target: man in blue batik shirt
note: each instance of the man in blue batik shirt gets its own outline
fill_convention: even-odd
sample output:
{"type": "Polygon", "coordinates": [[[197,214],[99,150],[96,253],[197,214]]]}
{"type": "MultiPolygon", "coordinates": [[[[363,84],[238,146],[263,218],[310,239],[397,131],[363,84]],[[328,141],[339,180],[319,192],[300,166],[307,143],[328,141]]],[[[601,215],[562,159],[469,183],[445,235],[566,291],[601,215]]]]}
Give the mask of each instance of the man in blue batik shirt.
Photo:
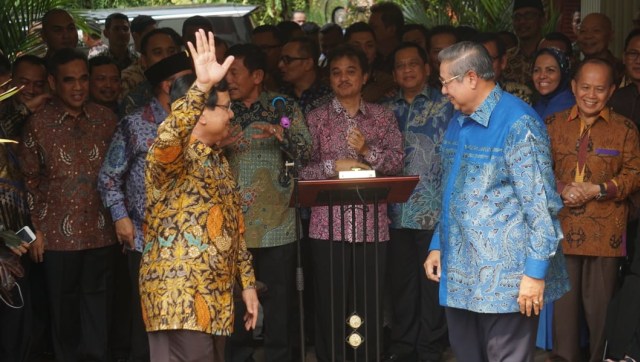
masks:
{"type": "Polygon", "coordinates": [[[442,143],[443,181],[442,210],[425,265],[428,279],[440,282],[440,304],[445,307],[451,345],[458,361],[533,361],[538,315],[544,304],[557,299],[569,289],[568,278],[561,250],[557,247],[563,235],[557,216],[562,204],[555,185],[549,139],[544,124],[532,109],[516,97],[505,92],[495,83],[490,55],[480,43],[460,42],[439,53],[442,89],[457,111],[449,124],[442,143]]]}
{"type": "Polygon", "coordinates": [[[395,114],[403,136],[404,158],[403,175],[420,175],[420,181],[406,203],[389,205],[389,215],[391,220],[390,239],[387,255],[387,276],[392,305],[391,344],[382,361],[440,361],[446,340],[446,325],[443,308],[438,304],[438,284],[424,277],[423,264],[427,256],[434,228],[438,220],[441,206],[441,184],[442,172],[439,148],[453,111],[451,103],[438,90],[427,85],[430,69],[426,52],[415,43],[403,43],[395,50],[392,58],[394,80],[401,87],[394,97],[385,102],[395,114]]]}
{"type": "Polygon", "coordinates": [[[163,122],[170,112],[170,89],[176,98],[184,94],[191,85],[195,77],[183,85],[181,91],[172,90],[172,85],[177,78],[192,73],[190,58],[183,52],[164,59],[150,67],[145,74],[152,87],[154,96],[149,103],[122,119],[119,124],[108,150],[98,178],[98,188],[104,205],[109,208],[114,224],[118,241],[128,249],[127,255],[132,292],[131,356],[133,361],[149,361],[149,346],[142,316],[138,283],[138,278],[144,238],[142,228],[145,206],[145,169],[147,152],[157,135],[157,128],[163,122]]]}

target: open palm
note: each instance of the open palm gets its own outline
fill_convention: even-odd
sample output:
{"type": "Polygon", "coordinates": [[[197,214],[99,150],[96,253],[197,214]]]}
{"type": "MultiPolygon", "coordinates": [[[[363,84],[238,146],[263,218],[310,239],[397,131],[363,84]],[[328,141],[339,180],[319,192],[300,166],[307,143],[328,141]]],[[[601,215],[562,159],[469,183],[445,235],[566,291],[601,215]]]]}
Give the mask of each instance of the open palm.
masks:
{"type": "Polygon", "coordinates": [[[223,64],[219,64],[216,59],[215,52],[215,47],[214,36],[212,32],[206,34],[204,30],[200,29],[195,35],[196,39],[195,49],[191,42],[187,42],[193,60],[196,76],[196,83],[199,89],[205,92],[209,91],[213,86],[222,80],[234,59],[232,56],[228,57],[223,64]]]}

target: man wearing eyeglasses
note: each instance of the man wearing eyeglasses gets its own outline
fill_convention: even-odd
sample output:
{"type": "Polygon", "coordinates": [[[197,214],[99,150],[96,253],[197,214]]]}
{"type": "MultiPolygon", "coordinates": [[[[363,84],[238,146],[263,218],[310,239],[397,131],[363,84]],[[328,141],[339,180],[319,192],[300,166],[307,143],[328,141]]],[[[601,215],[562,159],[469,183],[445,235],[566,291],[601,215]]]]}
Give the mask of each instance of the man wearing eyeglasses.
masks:
{"type": "Polygon", "coordinates": [[[544,8],[541,0],[515,0],[513,7],[513,13],[512,18],[514,31],[518,38],[519,42],[519,46],[509,51],[507,65],[504,71],[505,78],[522,84],[527,84],[531,82],[530,73],[532,58],[542,37],[542,30],[545,20],[544,8]]]}
{"type": "Polygon", "coordinates": [[[442,93],[448,97],[456,110],[442,141],[443,182],[442,209],[425,264],[427,278],[440,283],[440,304],[444,306],[452,349],[459,361],[533,361],[539,312],[545,304],[558,298],[569,289],[562,251],[558,248],[562,233],[557,215],[563,204],[557,192],[553,172],[549,138],[543,123],[533,109],[516,97],[504,91],[495,83],[491,58],[482,44],[462,42],[440,51],[442,93]]]}
{"type": "Polygon", "coordinates": [[[441,183],[442,171],[439,148],[449,121],[453,113],[453,107],[446,97],[442,96],[440,90],[428,86],[430,68],[426,51],[414,43],[401,43],[393,54],[393,76],[400,89],[394,97],[385,102],[395,114],[403,138],[405,155],[402,175],[420,175],[420,181],[405,204],[389,204],[390,230],[390,242],[387,250],[387,280],[392,281],[388,284],[392,305],[391,344],[383,361],[441,361],[446,339],[446,325],[443,308],[438,305],[438,284],[424,277],[422,266],[427,256],[429,246],[441,207],[441,183]]]}
{"type": "Polygon", "coordinates": [[[175,79],[192,72],[191,61],[183,51],[163,59],[144,72],[153,90],[154,96],[146,105],[136,110],[121,120],[111,142],[98,176],[98,188],[104,206],[109,209],[115,227],[117,240],[123,245],[126,252],[132,290],[131,317],[131,358],[137,361],[149,361],[149,346],[140,308],[140,294],[138,286],[138,279],[144,241],[142,227],[145,215],[145,170],[147,153],[157,134],[158,127],[167,117],[171,110],[170,90],[175,79]]]}
{"type": "Polygon", "coordinates": [[[278,66],[281,73],[282,79],[285,84],[281,89],[282,92],[292,97],[300,106],[305,116],[314,109],[328,102],[333,95],[330,87],[320,79],[318,67],[316,61],[319,56],[319,52],[316,46],[308,38],[298,38],[290,41],[283,46],[278,66]]]}
{"type": "MultiPolygon", "coordinates": [[[[265,283],[270,296],[262,301],[264,313],[264,348],[266,361],[285,362],[292,360],[290,324],[294,281],[295,231],[294,210],[288,205],[292,191],[292,181],[284,166],[284,160],[291,157],[304,164],[310,157],[311,139],[300,108],[294,101],[279,94],[266,91],[263,87],[267,65],[267,60],[262,50],[255,44],[241,44],[230,47],[225,56],[234,56],[234,60],[226,76],[232,105],[235,142],[227,147],[227,158],[238,183],[242,209],[246,223],[245,236],[247,247],[252,254],[257,279],[265,283]],[[287,130],[281,124],[282,116],[287,116],[291,123],[287,130]],[[280,107],[279,99],[284,99],[284,105],[280,107]]],[[[251,334],[235,330],[229,345],[231,360],[238,360],[241,350],[251,349],[251,334]]],[[[240,304],[236,315],[240,321],[244,313],[240,304]]]]}

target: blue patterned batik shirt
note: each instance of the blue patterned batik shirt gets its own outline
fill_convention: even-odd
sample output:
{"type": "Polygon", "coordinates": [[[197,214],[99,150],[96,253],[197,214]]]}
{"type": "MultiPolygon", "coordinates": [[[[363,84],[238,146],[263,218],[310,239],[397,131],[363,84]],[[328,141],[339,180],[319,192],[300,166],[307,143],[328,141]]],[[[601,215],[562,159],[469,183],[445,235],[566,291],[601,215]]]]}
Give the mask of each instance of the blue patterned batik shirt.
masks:
{"type": "Polygon", "coordinates": [[[405,100],[402,90],[393,98],[385,102],[395,114],[401,132],[403,136],[404,161],[402,175],[420,175],[420,180],[407,202],[402,204],[389,204],[389,214],[392,228],[404,228],[424,230],[433,230],[438,220],[441,207],[441,187],[442,169],[439,148],[448,124],[453,112],[453,107],[446,97],[438,90],[425,85],[422,91],[409,103],[405,100]]]}
{"type": "Polygon", "coordinates": [[[98,189],[101,195],[103,203],[110,210],[113,222],[129,216],[134,226],[135,234],[135,249],[141,253],[144,239],[142,229],[146,199],[145,192],[145,169],[147,152],[157,135],[158,126],[164,121],[168,114],[155,97],[145,106],[140,108],[121,120],[108,150],[98,178],[98,189]]]}
{"type": "Polygon", "coordinates": [[[545,280],[544,303],[556,300],[569,289],[568,278],[559,242],[563,236],[557,215],[562,206],[562,202],[556,190],[549,139],[545,126],[533,109],[514,96],[495,86],[483,103],[469,116],[456,112],[450,122],[442,143],[443,177],[442,212],[431,243],[431,250],[441,250],[440,303],[445,306],[483,313],[512,313],[520,311],[517,301],[522,275],[545,280]]]}

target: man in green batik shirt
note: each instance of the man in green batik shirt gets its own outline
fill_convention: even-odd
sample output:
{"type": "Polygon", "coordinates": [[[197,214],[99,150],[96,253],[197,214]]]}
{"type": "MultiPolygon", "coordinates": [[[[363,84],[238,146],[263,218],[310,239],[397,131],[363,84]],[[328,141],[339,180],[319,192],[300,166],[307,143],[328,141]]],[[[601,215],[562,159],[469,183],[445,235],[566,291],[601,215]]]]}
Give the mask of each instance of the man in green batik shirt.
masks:
{"type": "MultiPolygon", "coordinates": [[[[226,75],[234,116],[232,123],[235,127],[235,141],[227,150],[228,160],[238,183],[246,229],[245,236],[247,246],[252,254],[256,278],[267,285],[269,297],[263,300],[265,334],[264,343],[266,361],[291,362],[291,347],[289,321],[294,281],[295,239],[295,210],[288,207],[293,185],[289,175],[285,174],[284,163],[286,158],[296,158],[304,163],[310,158],[311,138],[299,106],[291,99],[264,90],[263,83],[266,70],[266,55],[254,44],[244,44],[231,47],[226,55],[233,55],[235,59],[226,75]],[[279,124],[283,116],[289,117],[291,125],[287,130],[279,124]],[[274,106],[274,99],[283,99],[280,110],[274,106]]],[[[239,358],[240,350],[234,347],[234,343],[243,348],[250,345],[251,336],[241,336],[236,334],[228,348],[233,358],[239,358]]]]}

